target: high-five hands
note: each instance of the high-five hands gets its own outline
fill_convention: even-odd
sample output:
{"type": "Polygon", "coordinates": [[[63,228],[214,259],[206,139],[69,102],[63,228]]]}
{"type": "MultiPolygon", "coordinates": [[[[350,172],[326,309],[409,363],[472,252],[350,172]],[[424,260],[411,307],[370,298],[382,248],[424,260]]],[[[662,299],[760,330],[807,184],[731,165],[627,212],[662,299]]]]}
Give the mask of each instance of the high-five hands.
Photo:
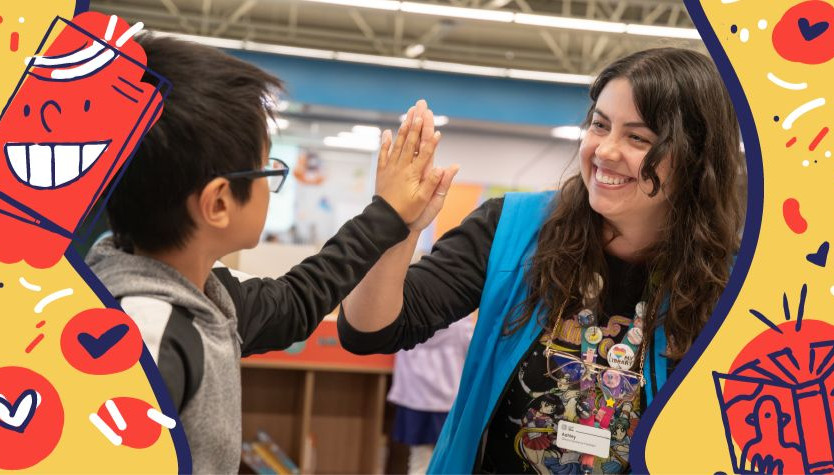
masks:
{"type": "Polygon", "coordinates": [[[420,100],[410,109],[394,140],[390,130],[386,130],[383,134],[378,161],[376,185],[376,193],[392,206],[413,231],[420,231],[429,225],[441,210],[451,183],[459,168],[455,165],[447,168],[437,168],[433,166],[434,156],[441,134],[434,130],[434,116],[424,100],[420,100]]]}

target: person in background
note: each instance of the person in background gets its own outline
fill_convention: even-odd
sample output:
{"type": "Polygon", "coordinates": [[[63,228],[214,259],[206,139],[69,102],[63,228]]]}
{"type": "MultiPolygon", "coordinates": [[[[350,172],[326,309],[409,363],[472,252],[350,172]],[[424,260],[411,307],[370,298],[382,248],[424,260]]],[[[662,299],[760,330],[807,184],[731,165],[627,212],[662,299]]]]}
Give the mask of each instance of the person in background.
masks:
{"type": "Polygon", "coordinates": [[[392,386],[388,394],[388,400],[396,406],[396,411],[392,439],[409,447],[408,474],[425,474],[442,427],[456,397],[464,362],[474,328],[476,316],[472,315],[454,323],[448,328],[437,332],[432,338],[410,350],[398,352],[395,359],[392,386]]]}

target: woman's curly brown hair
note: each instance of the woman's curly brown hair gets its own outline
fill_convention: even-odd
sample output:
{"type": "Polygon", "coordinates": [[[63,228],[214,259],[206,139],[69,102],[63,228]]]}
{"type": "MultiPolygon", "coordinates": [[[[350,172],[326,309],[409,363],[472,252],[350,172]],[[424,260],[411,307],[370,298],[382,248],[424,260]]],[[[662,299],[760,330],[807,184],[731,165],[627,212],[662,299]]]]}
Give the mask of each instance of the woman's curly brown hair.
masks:
{"type": "MultiPolygon", "coordinates": [[[[646,156],[641,169],[641,177],[653,183],[652,197],[659,192],[661,184],[655,169],[665,156],[671,157],[671,174],[663,186],[668,198],[670,211],[657,242],[644,256],[651,280],[647,317],[647,331],[662,323],[670,343],[666,356],[678,360],[687,351],[706,322],[728,279],[733,256],[738,248],[743,217],[744,164],[739,148],[739,130],[731,100],[715,67],[709,58],[693,51],[671,48],[662,48],[643,51],[618,60],[604,70],[590,88],[591,106],[584,125],[589,124],[596,101],[604,87],[614,78],[624,78],[629,81],[640,116],[658,138],[646,156]],[[665,295],[669,297],[669,311],[660,319],[655,318],[665,295]]],[[[555,198],[555,207],[540,231],[537,248],[527,274],[529,297],[521,304],[519,317],[508,321],[505,332],[515,332],[540,310],[542,324],[551,329],[563,306],[563,316],[572,315],[582,309],[584,291],[597,287],[597,272],[604,283],[608,278],[604,255],[603,218],[590,207],[587,189],[579,174],[567,180],[555,198]]],[[[605,298],[605,284],[590,306],[598,311],[605,298]]]]}

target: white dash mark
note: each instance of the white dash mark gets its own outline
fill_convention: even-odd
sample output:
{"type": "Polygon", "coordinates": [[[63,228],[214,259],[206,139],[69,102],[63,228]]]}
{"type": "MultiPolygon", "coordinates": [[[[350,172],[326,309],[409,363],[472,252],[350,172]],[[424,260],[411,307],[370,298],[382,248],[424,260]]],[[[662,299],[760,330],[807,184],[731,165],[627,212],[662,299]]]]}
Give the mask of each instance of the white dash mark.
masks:
{"type": "Polygon", "coordinates": [[[742,43],[748,43],[750,34],[748,29],[747,28],[743,28],[740,32],[740,39],[742,43]]]}
{"type": "Polygon", "coordinates": [[[156,422],[162,426],[168,429],[173,429],[176,425],[176,421],[153,408],[149,408],[147,412],[147,416],[152,420],[156,422]]]}
{"type": "Polygon", "coordinates": [[[766,19],[760,19],[757,24],[758,28],[761,30],[762,30],[766,29],[768,24],[766,19]]]}
{"type": "Polygon", "coordinates": [[[53,293],[45,297],[38,302],[34,308],[34,312],[38,314],[42,313],[45,307],[51,303],[62,298],[69,296],[73,294],[73,289],[67,288],[53,293]]]}
{"type": "Polygon", "coordinates": [[[42,290],[43,289],[39,286],[34,284],[29,283],[24,277],[20,277],[19,280],[20,284],[27,289],[33,291],[38,292],[42,290]]]}
{"type": "Polygon", "coordinates": [[[115,423],[117,427],[120,431],[124,431],[127,427],[127,425],[116,405],[113,400],[106,400],[105,406],[115,423]]]}
{"type": "Polygon", "coordinates": [[[811,110],[825,105],[825,98],[821,97],[808,102],[798,107],[789,114],[782,124],[782,128],[785,130],[791,129],[794,122],[800,117],[811,110]]]}
{"type": "Polygon", "coordinates": [[[809,85],[805,82],[799,83],[791,83],[783,80],[778,77],[771,72],[768,72],[767,77],[770,81],[776,85],[786,89],[793,90],[802,90],[806,89],[809,85]]]}
{"type": "Polygon", "coordinates": [[[122,438],[115,433],[95,412],[89,415],[89,419],[94,426],[115,446],[120,446],[122,443],[122,438]]]}
{"type": "Polygon", "coordinates": [[[143,22],[138,22],[129,29],[117,40],[115,44],[117,47],[121,47],[129,40],[138,33],[143,30],[144,26],[143,22]]]}
{"type": "Polygon", "coordinates": [[[104,38],[107,43],[112,39],[118,19],[117,15],[111,15],[105,34],[104,38]]]}

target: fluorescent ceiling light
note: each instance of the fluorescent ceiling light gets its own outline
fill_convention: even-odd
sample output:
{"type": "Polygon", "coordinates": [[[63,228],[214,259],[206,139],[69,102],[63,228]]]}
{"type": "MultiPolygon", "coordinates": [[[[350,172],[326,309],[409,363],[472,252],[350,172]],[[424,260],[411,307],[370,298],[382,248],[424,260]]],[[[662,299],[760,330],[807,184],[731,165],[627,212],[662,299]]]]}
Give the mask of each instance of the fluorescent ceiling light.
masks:
{"type": "MultiPolygon", "coordinates": [[[[435,127],[441,127],[447,125],[449,122],[449,117],[444,115],[434,115],[434,123],[435,127]]],[[[407,119],[407,114],[403,114],[399,116],[399,122],[403,122],[407,119]]]]}
{"type": "Polygon", "coordinates": [[[174,37],[216,47],[249,51],[256,51],[268,53],[319,59],[338,60],[386,66],[439,71],[493,77],[506,77],[518,79],[527,79],[563,83],[588,84],[592,81],[590,76],[576,75],[512,69],[404,58],[371,55],[268,44],[245,41],[228,40],[214,41],[218,38],[173,33],[157,32],[161,35],[174,37]]]}
{"type": "Polygon", "coordinates": [[[551,130],[551,137],[569,140],[580,140],[582,131],[580,127],[576,126],[559,126],[561,127],[556,127],[551,130]]]}
{"type": "Polygon", "coordinates": [[[540,81],[566,83],[588,85],[594,80],[593,76],[585,75],[549,72],[528,70],[508,69],[508,77],[515,79],[535,80],[540,81]]]}
{"type": "Polygon", "coordinates": [[[400,1],[390,0],[305,0],[309,2],[333,4],[337,5],[384,10],[395,11],[400,9],[400,1]]]}
{"type": "Polygon", "coordinates": [[[407,47],[404,53],[407,57],[411,58],[415,58],[421,55],[425,52],[425,45],[417,43],[419,44],[413,44],[407,47]]]}
{"type": "Polygon", "coordinates": [[[344,61],[397,67],[412,68],[420,68],[420,61],[416,59],[372,55],[344,52],[336,52],[333,59],[344,61]]]}
{"type": "Polygon", "coordinates": [[[447,72],[488,76],[501,77],[507,76],[506,75],[507,70],[503,68],[480,66],[457,63],[450,63],[426,60],[422,62],[423,69],[447,72]]]}
{"type": "Polygon", "coordinates": [[[519,24],[540,26],[558,28],[616,33],[625,33],[627,25],[622,23],[592,20],[544,15],[516,13],[514,21],[519,24]]]}
{"type": "Polygon", "coordinates": [[[634,24],[629,24],[626,28],[626,33],[636,35],[667,37],[690,39],[702,39],[696,29],[686,28],[667,27],[661,26],[634,24]]]}
{"type": "MultiPolygon", "coordinates": [[[[696,40],[701,38],[696,29],[624,23],[547,15],[520,13],[496,10],[449,6],[409,1],[379,0],[304,0],[310,2],[365,8],[433,15],[455,18],[469,19],[507,23],[514,22],[518,24],[561,29],[567,29],[652,36],[670,37],[696,40]]],[[[503,0],[493,0],[492,4],[503,6],[510,2],[503,0]]]]}
{"type": "Polygon", "coordinates": [[[470,8],[448,6],[404,1],[401,5],[400,10],[404,12],[433,15],[460,18],[490,21],[509,23],[513,21],[514,13],[507,11],[499,11],[470,8]]]}
{"type": "Polygon", "coordinates": [[[361,136],[371,137],[378,138],[381,134],[381,130],[379,127],[362,125],[356,125],[352,127],[352,133],[361,136]]]}
{"type": "Polygon", "coordinates": [[[246,50],[285,55],[324,59],[335,59],[335,51],[279,45],[244,41],[241,49],[246,50]]]}
{"type": "Polygon", "coordinates": [[[328,147],[352,149],[366,151],[375,151],[379,146],[379,140],[375,138],[374,139],[370,139],[353,135],[346,135],[344,136],[340,134],[340,136],[332,136],[323,138],[323,143],[328,147]]]}

